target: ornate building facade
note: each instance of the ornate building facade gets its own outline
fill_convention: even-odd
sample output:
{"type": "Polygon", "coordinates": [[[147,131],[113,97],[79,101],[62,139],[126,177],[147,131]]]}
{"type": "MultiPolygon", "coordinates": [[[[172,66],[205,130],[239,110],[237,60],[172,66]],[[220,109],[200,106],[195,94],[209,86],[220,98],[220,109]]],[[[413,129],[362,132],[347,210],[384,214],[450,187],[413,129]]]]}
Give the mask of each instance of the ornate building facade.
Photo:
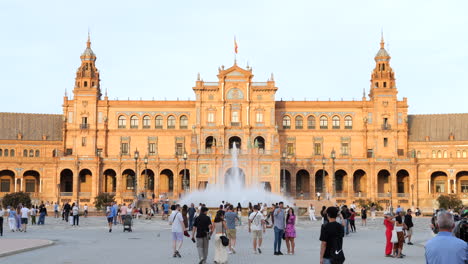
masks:
{"type": "Polygon", "coordinates": [[[367,198],[384,203],[394,202],[409,207],[432,208],[434,199],[442,193],[456,193],[463,199],[468,199],[468,114],[424,115],[408,115],[408,99],[398,100],[395,76],[382,38],[371,76],[370,93],[360,100],[346,101],[277,101],[275,95],[277,88],[273,76],[264,82],[253,81],[252,67],[243,68],[235,64],[229,68],[220,67],[216,82],[206,82],[198,78],[193,89],[197,99],[190,101],[140,101],[109,100],[108,95],[101,95],[99,71],[96,67],[96,58],[88,38],[87,46],[81,57],[81,65],[77,70],[72,98],[63,97],[63,115],[0,113],[0,197],[7,193],[21,190],[28,192],[38,201],[78,201],[91,204],[96,194],[104,192],[114,193],[118,201],[132,201],[137,193],[149,196],[153,194],[176,198],[187,191],[205,188],[207,184],[222,183],[229,180],[224,177],[231,168],[231,149],[235,145],[240,150],[239,165],[246,185],[259,184],[275,193],[284,192],[293,197],[306,200],[315,198],[316,193],[328,194],[339,202],[348,202],[360,198],[367,198]]]}

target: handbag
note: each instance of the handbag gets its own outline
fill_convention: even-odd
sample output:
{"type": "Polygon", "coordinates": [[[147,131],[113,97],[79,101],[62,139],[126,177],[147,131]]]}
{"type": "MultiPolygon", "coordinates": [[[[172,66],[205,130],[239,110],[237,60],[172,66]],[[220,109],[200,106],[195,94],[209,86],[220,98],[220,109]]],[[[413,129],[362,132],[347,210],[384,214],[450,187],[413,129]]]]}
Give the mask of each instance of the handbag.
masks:
{"type": "Polygon", "coordinates": [[[229,244],[229,240],[225,235],[224,227],[223,222],[221,222],[222,226],[222,230],[223,234],[224,235],[220,236],[221,242],[224,247],[227,247],[229,244]]]}
{"type": "Polygon", "coordinates": [[[393,243],[398,243],[398,237],[397,232],[395,228],[396,226],[396,221],[395,223],[393,231],[392,229],[392,234],[390,242],[393,243]]]}

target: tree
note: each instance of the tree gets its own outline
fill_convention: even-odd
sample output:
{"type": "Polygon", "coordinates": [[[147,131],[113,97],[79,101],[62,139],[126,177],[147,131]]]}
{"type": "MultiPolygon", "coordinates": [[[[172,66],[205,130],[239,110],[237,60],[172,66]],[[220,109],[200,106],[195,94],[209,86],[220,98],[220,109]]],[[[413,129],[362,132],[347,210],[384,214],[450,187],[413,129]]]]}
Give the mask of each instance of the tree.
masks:
{"type": "Polygon", "coordinates": [[[463,209],[463,203],[457,196],[453,194],[448,194],[450,195],[440,195],[437,199],[438,204],[439,202],[439,208],[448,209],[452,209],[456,211],[459,211],[462,207],[463,209]]]}
{"type": "Polygon", "coordinates": [[[29,194],[24,192],[14,192],[5,195],[2,200],[3,207],[12,206],[17,207],[20,203],[24,206],[29,207],[31,206],[31,199],[29,194]]]}
{"type": "Polygon", "coordinates": [[[95,199],[94,204],[96,209],[99,210],[105,210],[106,206],[112,204],[110,203],[115,202],[115,194],[103,193],[102,193],[95,197],[95,199]]]}

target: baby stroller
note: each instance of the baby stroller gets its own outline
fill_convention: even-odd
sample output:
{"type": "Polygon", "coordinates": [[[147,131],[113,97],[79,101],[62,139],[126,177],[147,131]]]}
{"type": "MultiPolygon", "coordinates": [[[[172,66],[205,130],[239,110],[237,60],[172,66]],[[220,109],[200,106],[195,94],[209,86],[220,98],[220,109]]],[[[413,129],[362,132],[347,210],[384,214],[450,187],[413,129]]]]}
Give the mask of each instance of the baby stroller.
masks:
{"type": "Polygon", "coordinates": [[[128,231],[128,232],[132,232],[132,216],[130,215],[124,215],[123,218],[123,232],[128,231]]]}

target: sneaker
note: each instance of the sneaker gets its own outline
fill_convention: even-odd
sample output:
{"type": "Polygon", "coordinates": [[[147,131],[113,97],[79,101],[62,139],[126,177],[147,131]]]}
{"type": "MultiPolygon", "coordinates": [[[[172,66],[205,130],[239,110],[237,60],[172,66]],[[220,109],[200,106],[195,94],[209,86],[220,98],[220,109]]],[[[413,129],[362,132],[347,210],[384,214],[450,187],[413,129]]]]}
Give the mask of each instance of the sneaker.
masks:
{"type": "Polygon", "coordinates": [[[175,252],[173,255],[173,258],[176,258],[177,256],[177,254],[175,252]]]}
{"type": "Polygon", "coordinates": [[[413,243],[411,242],[406,243],[409,245],[413,245],[413,243]]]}
{"type": "Polygon", "coordinates": [[[257,249],[259,254],[262,254],[262,252],[260,248],[257,249]]]}
{"type": "Polygon", "coordinates": [[[109,229],[109,232],[112,232],[112,229],[109,229]]]}
{"type": "Polygon", "coordinates": [[[235,255],[236,251],[234,247],[232,249],[232,253],[234,253],[235,255]]]}
{"type": "Polygon", "coordinates": [[[274,252],[274,255],[279,255],[278,252],[274,252]]]}
{"type": "Polygon", "coordinates": [[[256,250],[254,248],[253,253],[254,254],[258,254],[256,250]]]}
{"type": "Polygon", "coordinates": [[[282,255],[284,254],[280,251],[278,251],[277,253],[278,255],[282,255]]]}
{"type": "Polygon", "coordinates": [[[177,257],[181,258],[181,254],[177,251],[174,253],[178,256],[177,257]]]}

